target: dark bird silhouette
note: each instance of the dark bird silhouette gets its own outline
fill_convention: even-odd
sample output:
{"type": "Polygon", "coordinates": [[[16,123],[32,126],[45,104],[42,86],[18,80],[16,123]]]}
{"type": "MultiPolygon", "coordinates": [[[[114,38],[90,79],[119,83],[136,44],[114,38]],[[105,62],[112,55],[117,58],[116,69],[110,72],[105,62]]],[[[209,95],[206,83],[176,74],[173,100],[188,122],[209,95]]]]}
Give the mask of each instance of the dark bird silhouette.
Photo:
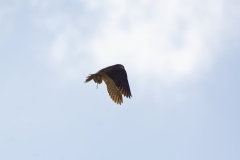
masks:
{"type": "Polygon", "coordinates": [[[128,81],[127,76],[127,74],[123,65],[119,64],[118,64],[104,68],[100,70],[96,73],[94,74],[90,74],[86,79],[85,84],[93,79],[96,84],[97,82],[97,85],[102,83],[102,79],[105,82],[109,95],[114,102],[121,105],[121,103],[123,103],[122,95],[123,95],[128,98],[130,98],[132,97],[128,81]]]}

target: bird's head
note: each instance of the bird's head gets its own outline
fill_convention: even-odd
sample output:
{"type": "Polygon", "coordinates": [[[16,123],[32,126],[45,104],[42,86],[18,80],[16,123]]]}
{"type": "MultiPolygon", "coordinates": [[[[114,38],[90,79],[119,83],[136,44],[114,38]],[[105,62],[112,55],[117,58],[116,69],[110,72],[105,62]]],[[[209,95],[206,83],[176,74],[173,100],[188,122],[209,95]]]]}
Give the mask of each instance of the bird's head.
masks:
{"type": "Polygon", "coordinates": [[[95,74],[93,78],[93,79],[95,83],[100,84],[102,83],[102,76],[97,74],[95,74]]]}

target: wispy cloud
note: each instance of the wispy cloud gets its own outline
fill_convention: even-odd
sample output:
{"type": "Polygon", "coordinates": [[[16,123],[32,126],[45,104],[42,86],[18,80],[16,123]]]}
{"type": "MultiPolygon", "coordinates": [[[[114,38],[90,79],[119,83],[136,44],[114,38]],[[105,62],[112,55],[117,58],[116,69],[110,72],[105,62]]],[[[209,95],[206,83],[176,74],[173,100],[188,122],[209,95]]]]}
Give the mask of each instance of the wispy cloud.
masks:
{"type": "MultiPolygon", "coordinates": [[[[48,52],[48,58],[59,73],[68,73],[77,74],[86,63],[86,57],[91,63],[101,67],[118,63],[124,64],[131,74],[144,82],[150,80],[146,77],[153,77],[157,83],[160,79],[164,84],[174,85],[185,79],[197,79],[204,71],[210,67],[216,57],[216,51],[223,46],[222,42],[225,33],[231,26],[225,25],[232,21],[229,17],[236,16],[231,13],[228,7],[235,4],[230,4],[226,5],[228,1],[220,1],[214,0],[201,2],[184,0],[158,1],[125,1],[127,0],[113,2],[107,0],[99,2],[99,1],[92,0],[75,2],[78,6],[79,10],[74,12],[70,11],[59,11],[44,17],[39,17],[41,22],[42,27],[47,29],[55,35],[48,52]]],[[[34,1],[34,7],[41,2],[34,1]]],[[[93,67],[95,69],[99,67],[93,67]]]]}

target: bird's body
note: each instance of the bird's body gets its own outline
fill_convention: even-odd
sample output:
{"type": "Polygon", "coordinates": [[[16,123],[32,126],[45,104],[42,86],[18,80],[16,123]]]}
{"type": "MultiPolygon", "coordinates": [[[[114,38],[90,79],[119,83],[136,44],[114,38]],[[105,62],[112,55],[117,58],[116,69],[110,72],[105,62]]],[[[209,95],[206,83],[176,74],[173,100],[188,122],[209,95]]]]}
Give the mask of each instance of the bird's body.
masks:
{"type": "Polygon", "coordinates": [[[128,98],[131,98],[132,95],[131,94],[130,88],[128,83],[127,74],[125,70],[123,65],[119,64],[118,64],[104,68],[100,70],[96,73],[94,74],[90,74],[87,78],[85,82],[86,83],[92,80],[93,79],[95,83],[100,84],[102,83],[102,79],[105,82],[109,95],[115,103],[120,104],[124,101],[122,99],[122,95],[123,95],[128,98]]]}

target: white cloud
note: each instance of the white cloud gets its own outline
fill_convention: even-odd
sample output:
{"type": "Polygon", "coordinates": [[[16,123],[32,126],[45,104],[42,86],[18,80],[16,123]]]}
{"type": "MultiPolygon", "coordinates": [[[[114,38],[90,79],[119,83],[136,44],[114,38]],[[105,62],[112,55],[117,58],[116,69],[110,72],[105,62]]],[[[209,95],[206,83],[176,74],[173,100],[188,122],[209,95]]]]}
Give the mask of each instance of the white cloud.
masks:
{"type": "MultiPolygon", "coordinates": [[[[146,4],[142,5],[121,3],[122,4],[112,4],[107,15],[110,20],[104,25],[102,32],[102,36],[92,42],[93,52],[101,64],[110,64],[119,62],[123,62],[132,68],[132,72],[137,73],[138,77],[143,77],[143,75],[155,76],[166,82],[176,82],[180,78],[187,78],[195,73],[195,74],[199,73],[202,64],[208,65],[209,59],[211,56],[211,51],[209,47],[206,43],[208,36],[204,36],[205,26],[210,22],[203,22],[207,19],[215,18],[212,13],[208,13],[208,17],[201,17],[199,12],[194,10],[197,4],[182,5],[180,1],[173,0],[171,1],[162,1],[158,3],[151,4],[146,4]],[[128,28],[125,29],[121,27],[121,23],[127,23],[128,28]],[[204,20],[199,20],[200,17],[204,20]]],[[[209,28],[207,32],[213,32],[217,24],[213,24],[212,28],[209,28]]]]}
{"type": "Polygon", "coordinates": [[[228,15],[225,7],[227,2],[214,0],[206,1],[173,0],[167,1],[128,1],[124,0],[120,1],[97,1],[93,0],[89,1],[81,1],[78,1],[84,6],[89,8],[83,12],[75,13],[64,13],[60,12],[51,16],[46,17],[46,28],[53,32],[56,36],[49,50],[49,59],[60,73],[70,72],[74,74],[82,67],[78,66],[76,61],[79,61],[82,65],[90,63],[100,67],[103,67],[117,63],[121,63],[125,65],[129,73],[140,81],[141,85],[145,81],[149,81],[148,77],[154,77],[155,81],[152,86],[160,81],[165,85],[174,85],[184,80],[191,80],[202,75],[207,68],[212,64],[215,56],[216,48],[222,47],[221,41],[224,31],[230,29],[222,24],[228,23],[228,15]],[[83,35],[85,28],[89,28],[95,34],[89,34],[83,35]],[[94,14],[96,19],[92,20],[88,15],[94,14]],[[96,16],[101,15],[101,17],[96,16]]]}
{"type": "Polygon", "coordinates": [[[60,33],[62,34],[58,34],[54,40],[54,42],[49,51],[49,55],[48,59],[52,66],[56,68],[62,74],[70,78],[77,79],[79,78],[79,73],[81,73],[83,69],[84,69],[91,63],[88,63],[86,59],[88,57],[83,55],[87,53],[87,48],[86,50],[87,45],[84,41],[84,39],[81,39],[82,36],[78,30],[78,29],[73,26],[69,25],[65,27],[65,29],[60,33]]]}

